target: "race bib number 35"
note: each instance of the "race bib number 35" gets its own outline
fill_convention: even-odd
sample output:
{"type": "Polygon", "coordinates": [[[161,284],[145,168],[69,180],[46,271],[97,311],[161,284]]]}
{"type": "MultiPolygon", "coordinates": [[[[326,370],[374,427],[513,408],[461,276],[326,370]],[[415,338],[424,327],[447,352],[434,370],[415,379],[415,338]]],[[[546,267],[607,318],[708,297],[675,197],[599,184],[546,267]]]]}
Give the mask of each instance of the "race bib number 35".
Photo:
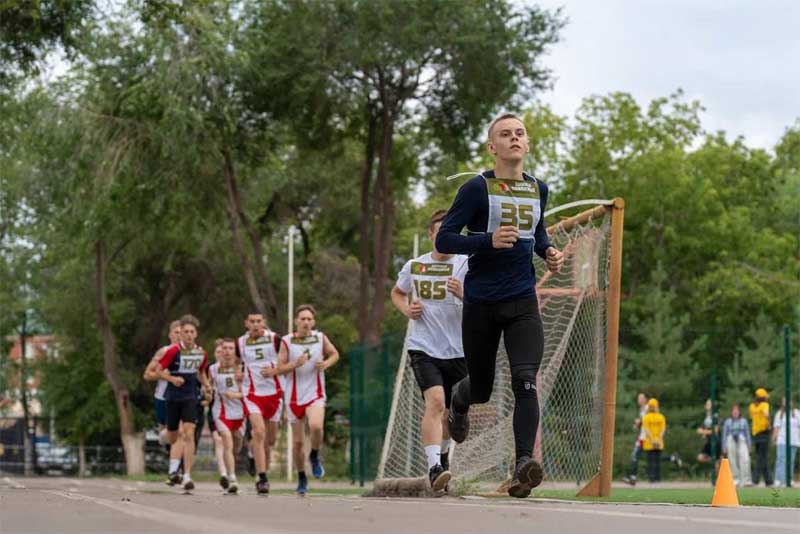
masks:
{"type": "Polygon", "coordinates": [[[541,209],[538,184],[534,181],[524,180],[494,179],[486,179],[489,209],[487,232],[491,233],[501,226],[516,226],[520,232],[520,239],[532,239],[541,215],[541,209]]]}

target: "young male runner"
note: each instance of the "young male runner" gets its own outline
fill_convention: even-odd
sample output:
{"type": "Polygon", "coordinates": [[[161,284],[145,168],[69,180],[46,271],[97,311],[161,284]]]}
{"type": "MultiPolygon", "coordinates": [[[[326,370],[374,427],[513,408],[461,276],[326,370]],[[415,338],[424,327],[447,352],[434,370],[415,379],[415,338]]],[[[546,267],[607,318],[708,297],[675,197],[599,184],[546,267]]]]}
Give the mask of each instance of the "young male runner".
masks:
{"type": "MultiPolygon", "coordinates": [[[[216,400],[216,388],[211,373],[212,364],[209,368],[209,380],[214,390],[212,393],[206,414],[208,427],[214,444],[214,454],[220,476],[219,482],[223,489],[228,490],[230,482],[227,476],[228,471],[225,463],[224,444],[223,439],[216,427],[214,411],[216,400]]],[[[214,343],[214,359],[215,363],[220,363],[223,359],[223,338],[217,338],[214,343]]],[[[199,441],[196,438],[196,447],[199,441]]],[[[205,405],[201,408],[205,411],[205,405]]]]}
{"type": "Polygon", "coordinates": [[[546,260],[549,271],[559,271],[564,255],[549,243],[543,220],[548,191],[544,183],[523,172],[524,155],[530,150],[525,125],[515,115],[507,114],[497,118],[489,127],[487,148],[495,158],[494,169],[480,174],[462,185],[437,234],[436,249],[445,254],[470,254],[469,269],[465,279],[462,339],[469,375],[455,386],[448,422],[452,438],[459,443],[467,438],[469,427],[468,411],[471,404],[488,402],[492,392],[499,339],[503,335],[509,360],[515,405],[513,420],[516,460],[514,474],[507,493],[518,498],[528,497],[532,488],[542,483],[542,467],[531,458],[539,420],[536,378],[544,351],[543,327],[539,313],[532,256],[534,252],[546,260]],[[469,235],[460,235],[465,226],[469,235]]]}
{"type": "Polygon", "coordinates": [[[281,416],[282,400],[283,395],[281,381],[278,375],[278,355],[280,336],[268,330],[262,313],[254,312],[247,316],[245,323],[248,332],[239,338],[236,345],[237,354],[245,365],[243,386],[245,413],[249,418],[252,429],[252,438],[251,443],[257,474],[256,491],[261,494],[269,493],[269,485],[267,474],[269,467],[271,449],[276,440],[278,424],[281,416]]]}
{"type": "Polygon", "coordinates": [[[297,494],[305,495],[308,488],[308,482],[305,470],[304,439],[305,420],[307,417],[310,431],[311,450],[309,456],[313,477],[318,478],[324,477],[324,470],[319,453],[323,440],[326,395],[325,386],[325,371],[339,360],[339,352],[325,334],[315,329],[316,310],[310,305],[306,304],[298,307],[295,313],[296,332],[283,337],[278,357],[280,373],[287,375],[286,384],[288,399],[288,419],[292,426],[293,444],[293,453],[298,474],[297,494]]]}
{"type": "Polygon", "coordinates": [[[434,491],[444,491],[451,477],[449,470],[449,455],[450,436],[446,423],[453,386],[468,375],[463,351],[461,333],[463,282],[466,271],[467,256],[441,254],[435,247],[436,236],[446,213],[440,209],[431,216],[427,234],[434,245],[433,251],[407,262],[399,273],[397,282],[391,293],[392,302],[399,311],[413,321],[407,344],[411,365],[425,401],[425,410],[421,423],[421,435],[428,465],[430,485],[434,491]]]}
{"type": "MultiPolygon", "coordinates": [[[[200,385],[206,390],[210,390],[206,374],[207,363],[207,354],[203,349],[195,344],[199,322],[193,315],[185,315],[180,319],[181,329],[181,342],[168,348],[154,367],[160,378],[169,382],[165,392],[166,408],[167,442],[171,444],[177,442],[179,425],[181,429],[180,434],[183,444],[182,456],[184,472],[183,479],[183,488],[187,490],[194,489],[191,473],[195,449],[195,427],[198,419],[197,396],[200,385]]],[[[171,479],[176,483],[180,480],[178,469],[182,459],[175,451],[171,449],[169,470],[171,479]]]]}
{"type": "Polygon", "coordinates": [[[219,360],[209,367],[209,375],[215,390],[212,410],[215,432],[219,434],[222,444],[224,471],[221,475],[220,485],[231,493],[237,493],[238,487],[235,471],[235,460],[234,453],[237,447],[241,445],[241,434],[239,430],[244,422],[243,394],[237,380],[236,341],[227,337],[218,345],[219,351],[219,360]]]}
{"type": "MultiPolygon", "coordinates": [[[[159,378],[159,376],[155,371],[155,365],[160,359],[169,347],[180,342],[181,334],[181,328],[180,321],[176,320],[170,323],[168,336],[171,343],[162,347],[154,354],[144,373],[143,378],[148,381],[157,381],[154,394],[155,402],[155,416],[158,427],[159,435],[159,442],[166,447],[168,455],[172,448],[176,448],[175,454],[182,458],[182,441],[179,440],[171,445],[167,443],[166,436],[166,412],[164,395],[168,382],[159,378]]],[[[167,484],[173,485],[172,481],[168,479],[167,484]]]]}

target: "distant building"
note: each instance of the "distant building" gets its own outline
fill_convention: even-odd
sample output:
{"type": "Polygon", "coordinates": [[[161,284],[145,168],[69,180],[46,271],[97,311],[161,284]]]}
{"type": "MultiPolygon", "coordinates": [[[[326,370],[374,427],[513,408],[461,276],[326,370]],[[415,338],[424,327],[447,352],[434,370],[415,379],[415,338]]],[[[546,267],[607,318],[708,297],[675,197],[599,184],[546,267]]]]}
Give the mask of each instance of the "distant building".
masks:
{"type": "MultiPolygon", "coordinates": [[[[12,344],[8,356],[11,362],[15,364],[13,368],[16,372],[9,366],[10,371],[6,376],[7,388],[5,392],[0,391],[0,417],[19,418],[23,417],[23,409],[21,399],[21,385],[20,366],[22,351],[20,336],[8,336],[6,340],[12,344]]],[[[54,336],[50,335],[34,335],[26,338],[25,357],[26,362],[30,368],[49,357],[57,357],[58,353],[54,336]]],[[[28,393],[30,415],[34,417],[42,416],[38,394],[40,379],[38,372],[34,371],[28,377],[26,386],[28,393]]]]}

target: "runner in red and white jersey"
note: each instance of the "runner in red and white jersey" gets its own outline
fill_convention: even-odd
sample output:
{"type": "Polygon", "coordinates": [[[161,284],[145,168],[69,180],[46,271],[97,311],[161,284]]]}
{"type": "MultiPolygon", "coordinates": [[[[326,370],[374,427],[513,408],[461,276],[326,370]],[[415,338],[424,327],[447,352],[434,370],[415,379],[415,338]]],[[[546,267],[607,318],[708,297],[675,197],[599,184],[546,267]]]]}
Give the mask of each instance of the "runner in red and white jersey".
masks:
{"type": "Polygon", "coordinates": [[[218,361],[209,367],[209,374],[214,391],[214,400],[212,408],[215,430],[221,437],[225,472],[221,474],[220,484],[231,493],[239,491],[235,471],[235,450],[241,446],[242,437],[239,431],[244,422],[243,394],[240,385],[237,380],[236,341],[226,337],[218,346],[219,350],[215,351],[218,361]]]}
{"type": "Polygon", "coordinates": [[[293,452],[298,473],[298,483],[297,492],[303,496],[307,491],[307,479],[305,471],[304,438],[305,418],[308,418],[311,447],[309,457],[314,477],[321,478],[325,474],[319,453],[323,440],[326,395],[325,388],[325,371],[339,360],[338,351],[325,334],[314,329],[316,312],[311,305],[305,304],[298,307],[295,313],[296,332],[283,337],[278,357],[280,373],[285,374],[288,404],[288,418],[292,425],[293,445],[293,452]]]}
{"type": "MultiPolygon", "coordinates": [[[[156,365],[170,346],[180,343],[181,337],[181,325],[180,320],[175,320],[170,323],[168,336],[171,343],[164,346],[157,350],[144,372],[143,377],[146,381],[157,381],[156,387],[154,393],[154,402],[156,421],[158,426],[159,436],[159,443],[165,445],[168,455],[174,453],[178,458],[182,458],[183,452],[183,444],[182,440],[178,440],[174,443],[170,445],[167,440],[166,417],[166,401],[164,396],[168,385],[168,381],[159,378],[159,374],[156,371],[156,365]]],[[[167,484],[174,485],[172,481],[168,479],[167,484]]]]}
{"type": "Polygon", "coordinates": [[[269,493],[269,485],[267,474],[269,467],[271,449],[275,444],[281,412],[283,395],[280,378],[278,374],[278,349],[281,337],[267,329],[265,318],[261,313],[255,312],[248,315],[244,323],[249,331],[238,339],[236,345],[237,354],[244,364],[244,377],[242,389],[244,396],[244,408],[252,427],[252,440],[251,445],[257,472],[256,488],[258,493],[269,493]]]}

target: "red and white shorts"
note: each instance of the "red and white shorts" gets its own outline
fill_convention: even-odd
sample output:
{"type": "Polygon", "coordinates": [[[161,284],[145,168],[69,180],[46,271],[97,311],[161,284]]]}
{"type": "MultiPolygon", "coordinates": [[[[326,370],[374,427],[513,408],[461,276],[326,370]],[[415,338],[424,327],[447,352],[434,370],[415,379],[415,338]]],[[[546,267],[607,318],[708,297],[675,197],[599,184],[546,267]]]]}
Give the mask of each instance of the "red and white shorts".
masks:
{"type": "Polygon", "coordinates": [[[215,418],[215,424],[218,430],[223,427],[227,429],[231,434],[243,427],[244,419],[228,419],[223,416],[219,416],[221,417],[215,418]]]}
{"type": "Polygon", "coordinates": [[[283,394],[280,392],[274,395],[264,396],[248,395],[243,399],[244,403],[245,413],[248,417],[251,414],[260,414],[265,421],[277,422],[280,421],[281,414],[282,398],[283,394]]]}
{"type": "Polygon", "coordinates": [[[325,398],[318,398],[301,405],[289,402],[288,419],[291,422],[302,421],[305,417],[307,408],[313,405],[320,405],[324,407],[326,404],[325,398]]]}

